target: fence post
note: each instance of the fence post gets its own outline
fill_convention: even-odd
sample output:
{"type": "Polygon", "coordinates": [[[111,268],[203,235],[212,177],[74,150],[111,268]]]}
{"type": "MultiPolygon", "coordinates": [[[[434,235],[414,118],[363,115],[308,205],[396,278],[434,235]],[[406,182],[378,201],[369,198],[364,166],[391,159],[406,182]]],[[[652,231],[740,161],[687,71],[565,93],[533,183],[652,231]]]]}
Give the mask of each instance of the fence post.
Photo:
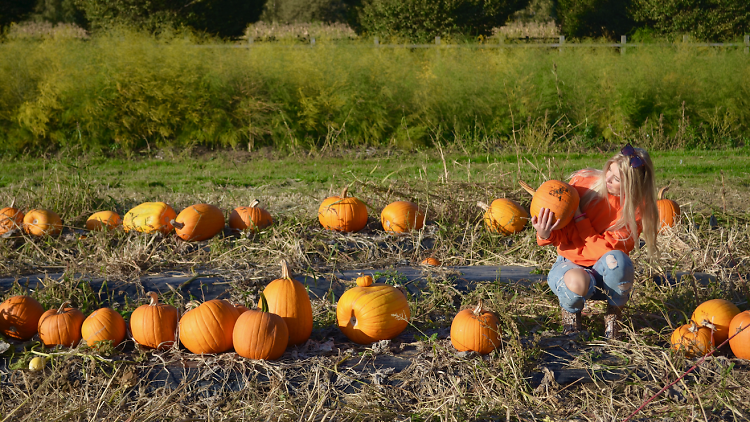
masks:
{"type": "Polygon", "coordinates": [[[621,55],[625,55],[626,54],[626,50],[627,36],[625,35],[621,35],[621,43],[620,41],[621,46],[620,49],[621,55]]]}
{"type": "Polygon", "coordinates": [[[248,36],[248,47],[252,47],[252,46],[254,42],[254,37],[252,36],[248,36]]]}
{"type": "Polygon", "coordinates": [[[314,46],[316,42],[315,38],[313,37],[312,37],[310,42],[312,47],[313,46],[314,46]]]}
{"type": "Polygon", "coordinates": [[[374,44],[375,46],[379,46],[379,39],[378,37],[374,37],[374,44]]]}
{"type": "Polygon", "coordinates": [[[745,35],[744,38],[745,49],[744,50],[745,54],[750,54],[750,35],[745,35]]]}
{"type": "Polygon", "coordinates": [[[689,35],[683,35],[683,43],[687,43],[689,40],[689,35]]]}
{"type": "Polygon", "coordinates": [[[441,37],[440,36],[436,36],[435,39],[435,43],[436,45],[440,45],[441,41],[441,37]]]}
{"type": "Polygon", "coordinates": [[[562,52],[562,47],[565,42],[565,37],[564,35],[560,35],[559,38],[559,52],[562,52]]]}

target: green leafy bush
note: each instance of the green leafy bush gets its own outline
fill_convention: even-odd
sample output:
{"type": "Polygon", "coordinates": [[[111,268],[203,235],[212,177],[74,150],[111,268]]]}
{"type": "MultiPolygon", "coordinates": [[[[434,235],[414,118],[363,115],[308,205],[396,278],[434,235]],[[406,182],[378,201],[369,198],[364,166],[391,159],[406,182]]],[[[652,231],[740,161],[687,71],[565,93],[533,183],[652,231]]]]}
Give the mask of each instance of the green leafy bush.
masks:
{"type": "Polygon", "coordinates": [[[635,22],[630,13],[629,8],[631,0],[558,0],[556,11],[562,33],[568,37],[575,38],[600,38],[619,39],[619,36],[629,34],[635,26],[635,22]]]}
{"type": "Polygon", "coordinates": [[[633,0],[633,13],[636,19],[648,26],[652,27],[662,34],[671,36],[683,34],[689,34],[700,40],[719,41],[731,41],[750,33],[750,8],[746,0],[633,0]]]}

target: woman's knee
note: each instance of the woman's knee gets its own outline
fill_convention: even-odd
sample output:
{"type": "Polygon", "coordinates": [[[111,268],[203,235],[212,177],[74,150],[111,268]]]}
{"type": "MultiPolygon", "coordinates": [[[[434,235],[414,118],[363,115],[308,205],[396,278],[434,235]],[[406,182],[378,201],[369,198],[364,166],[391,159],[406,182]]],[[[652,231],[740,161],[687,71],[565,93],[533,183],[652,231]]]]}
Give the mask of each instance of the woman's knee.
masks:
{"type": "Polygon", "coordinates": [[[606,253],[603,257],[606,268],[602,275],[605,283],[611,289],[617,289],[617,293],[624,295],[628,294],[633,285],[634,279],[634,271],[632,262],[628,255],[621,251],[617,250],[606,253]]]}
{"type": "Polygon", "coordinates": [[[564,283],[569,290],[575,294],[581,296],[586,296],[589,290],[591,281],[589,273],[582,269],[576,268],[577,269],[572,269],[566,272],[563,278],[564,283]]]}

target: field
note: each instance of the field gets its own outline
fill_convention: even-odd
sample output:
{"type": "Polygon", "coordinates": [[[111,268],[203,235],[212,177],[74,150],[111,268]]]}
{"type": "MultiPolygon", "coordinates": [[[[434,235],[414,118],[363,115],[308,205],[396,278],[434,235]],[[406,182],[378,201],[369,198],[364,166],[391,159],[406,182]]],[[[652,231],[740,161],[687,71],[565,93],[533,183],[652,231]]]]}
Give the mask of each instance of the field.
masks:
{"type": "MultiPolygon", "coordinates": [[[[648,262],[645,250],[635,249],[637,287],[623,317],[626,335],[622,341],[603,340],[602,303],[592,302],[584,318],[585,335],[574,340],[562,337],[557,300],[545,283],[507,284],[490,278],[464,290],[454,266],[525,266],[542,276],[553,262],[554,250],[537,247],[531,228],[510,237],[488,234],[476,203],[506,196],[528,205],[530,198],[518,185],[518,179],[537,185],[549,178],[564,178],[575,169],[602,165],[612,151],[593,148],[584,153],[492,153],[458,145],[405,152],[363,147],[302,150],[212,151],[200,148],[162,148],[141,158],[115,159],[92,155],[0,160],[0,197],[24,208],[49,208],[58,212],[67,226],[60,238],[9,238],[0,240],[0,272],[4,278],[46,273],[63,273],[58,279],[47,278],[33,294],[48,309],[69,299],[86,314],[106,304],[126,316],[146,298],[129,296],[112,304],[116,291],[87,289],[86,280],[98,278],[137,286],[145,276],[161,273],[222,274],[229,299],[252,307],[264,285],[279,276],[279,260],[287,259],[296,278],[358,270],[375,271],[385,283],[403,284],[405,279],[395,268],[414,265],[423,275],[420,291],[408,296],[413,316],[405,333],[389,343],[359,346],[346,340],[336,326],[334,291],[313,300],[314,332],[307,346],[289,350],[279,361],[248,361],[232,353],[197,357],[181,347],[158,353],[140,350],[130,341],[117,348],[44,350],[35,342],[14,346],[3,354],[0,418],[4,420],[412,420],[623,420],[659,390],[697,362],[668,349],[670,335],[701,301],[723,297],[748,310],[750,172],[748,149],[652,151],[660,186],[670,185],[668,196],[682,205],[682,223],[660,236],[661,258],[648,262]],[[95,211],[112,208],[121,214],[143,201],[163,200],[178,210],[205,201],[228,211],[257,199],[274,217],[273,227],[251,236],[225,235],[192,245],[175,238],[118,232],[88,233],[82,230],[86,218],[95,211]],[[453,314],[481,299],[500,316],[504,333],[501,348],[485,357],[455,352],[446,336],[453,314]],[[345,188],[368,204],[369,224],[359,234],[343,235],[321,230],[316,209],[323,199],[345,188]],[[426,229],[405,237],[386,236],[380,229],[379,210],[394,200],[412,200],[428,213],[426,229]],[[618,376],[593,382],[557,383],[563,373],[547,373],[539,366],[554,351],[569,351],[565,370],[597,370],[618,376]],[[182,368],[198,378],[186,383],[154,387],[164,368],[182,368]],[[55,357],[41,373],[23,369],[40,352],[55,357]],[[425,270],[416,264],[429,255],[441,259],[443,267],[425,270]],[[679,272],[696,273],[670,285],[658,282],[679,272]],[[699,274],[713,276],[703,284],[699,274]]],[[[636,420],[747,420],[749,365],[724,348],[634,416],[636,420]]],[[[183,309],[189,299],[178,290],[162,292],[165,300],[183,309]]],[[[1,297],[25,291],[18,283],[1,297]]]]}

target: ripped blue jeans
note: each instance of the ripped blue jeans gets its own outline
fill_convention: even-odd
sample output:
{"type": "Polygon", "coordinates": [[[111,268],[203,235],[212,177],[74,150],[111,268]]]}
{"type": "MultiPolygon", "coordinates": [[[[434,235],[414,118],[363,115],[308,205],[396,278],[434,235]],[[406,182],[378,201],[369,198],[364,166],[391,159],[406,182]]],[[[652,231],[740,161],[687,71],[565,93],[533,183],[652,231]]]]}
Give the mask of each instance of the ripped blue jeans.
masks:
{"type": "Polygon", "coordinates": [[[621,307],[627,303],[634,280],[634,271],[632,262],[628,255],[621,251],[615,250],[604,254],[592,267],[585,267],[577,265],[560,255],[549,272],[547,280],[550,287],[559,299],[560,306],[568,312],[575,313],[582,310],[586,300],[607,300],[610,305],[621,307]],[[570,269],[584,269],[590,277],[589,289],[585,296],[581,296],[571,291],[564,282],[564,276],[570,269]]]}

